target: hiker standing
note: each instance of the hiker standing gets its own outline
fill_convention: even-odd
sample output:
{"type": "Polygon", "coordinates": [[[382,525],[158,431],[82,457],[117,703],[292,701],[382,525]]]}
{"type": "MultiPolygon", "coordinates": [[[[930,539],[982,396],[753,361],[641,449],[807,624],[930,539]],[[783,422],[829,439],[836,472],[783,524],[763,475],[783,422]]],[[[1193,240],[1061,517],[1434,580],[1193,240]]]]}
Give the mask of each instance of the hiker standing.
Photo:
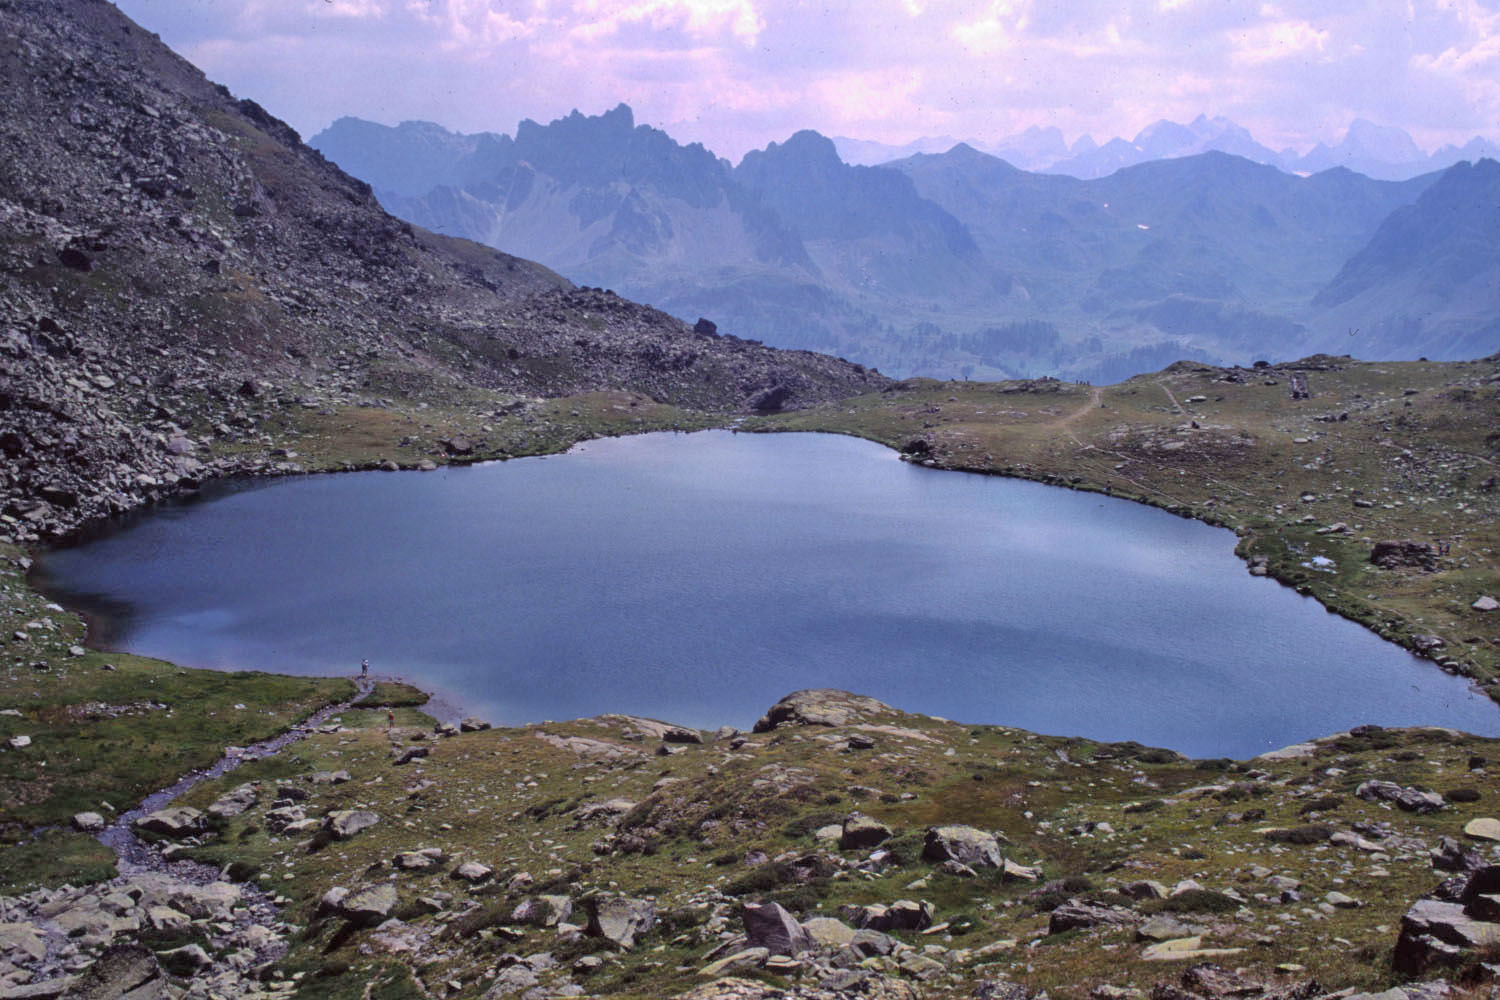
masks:
{"type": "Polygon", "coordinates": [[[368,678],[369,667],[369,663],[368,659],[363,659],[361,666],[361,678],[368,678]]]}

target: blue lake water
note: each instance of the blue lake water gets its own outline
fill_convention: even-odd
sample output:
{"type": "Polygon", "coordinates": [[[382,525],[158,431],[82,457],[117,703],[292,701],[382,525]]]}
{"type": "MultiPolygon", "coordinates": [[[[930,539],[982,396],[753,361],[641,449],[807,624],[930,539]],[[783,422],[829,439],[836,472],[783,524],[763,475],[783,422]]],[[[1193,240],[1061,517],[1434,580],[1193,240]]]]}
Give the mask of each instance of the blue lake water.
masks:
{"type": "Polygon", "coordinates": [[[708,432],[596,440],[561,456],[418,473],[360,473],[232,485],[193,503],[161,508],[102,539],[46,556],[49,590],[86,608],[108,608],[111,645],[189,665],[309,674],[352,673],[365,657],[377,674],[399,674],[501,725],[624,711],[707,728],[729,723],[745,729],[780,696],[803,687],[840,687],[955,720],[1171,747],[1198,756],[1245,756],[1364,723],[1441,725],[1500,735],[1500,710],[1465,684],[1269,580],[1250,577],[1233,553],[1233,534],[1125,501],[1018,481],[916,468],[870,442],[828,435],[755,435],[708,432]]]}

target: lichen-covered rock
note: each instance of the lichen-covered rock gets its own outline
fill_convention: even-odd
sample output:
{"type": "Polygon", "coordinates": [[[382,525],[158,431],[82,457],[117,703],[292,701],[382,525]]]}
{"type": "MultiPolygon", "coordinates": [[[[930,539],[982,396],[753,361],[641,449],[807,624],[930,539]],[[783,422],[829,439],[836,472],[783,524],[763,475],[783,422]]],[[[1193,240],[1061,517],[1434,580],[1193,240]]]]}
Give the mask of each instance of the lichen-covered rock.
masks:
{"type": "Polygon", "coordinates": [[[1000,868],[1004,861],[997,839],[993,835],[969,826],[959,825],[950,825],[930,828],[926,831],[923,853],[924,860],[939,863],[950,860],[975,868],[1000,868]]]}
{"type": "Polygon", "coordinates": [[[136,820],[135,825],[140,829],[173,838],[199,834],[207,831],[207,818],[199,810],[184,806],[179,806],[159,810],[145,815],[136,820]]]}
{"type": "Polygon", "coordinates": [[[590,935],[602,938],[623,949],[632,948],[639,937],[650,931],[656,921],[655,905],[651,901],[616,895],[598,895],[587,899],[588,922],[587,929],[590,935]]]}
{"type": "Polygon", "coordinates": [[[776,703],[753,727],[754,732],[761,733],[772,731],[783,725],[840,726],[893,711],[889,706],[872,698],[834,689],[807,689],[789,694],[776,703]]]}
{"type": "Polygon", "coordinates": [[[376,825],[381,818],[375,813],[368,810],[336,810],[326,815],[323,827],[339,839],[348,839],[376,825]]]}
{"type": "Polygon", "coordinates": [[[741,908],[741,916],[749,946],[766,948],[773,955],[794,956],[813,949],[814,945],[813,939],[791,913],[777,903],[744,903],[741,908]]]}

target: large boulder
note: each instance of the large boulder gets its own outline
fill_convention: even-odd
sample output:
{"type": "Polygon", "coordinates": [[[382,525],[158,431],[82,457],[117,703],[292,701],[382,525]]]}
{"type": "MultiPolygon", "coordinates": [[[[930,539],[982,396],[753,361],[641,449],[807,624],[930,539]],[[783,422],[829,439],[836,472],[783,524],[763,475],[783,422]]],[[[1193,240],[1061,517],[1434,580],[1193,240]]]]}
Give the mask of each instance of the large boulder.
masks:
{"type": "Polygon", "coordinates": [[[589,898],[587,902],[588,920],[587,931],[592,936],[601,937],[620,948],[627,949],[633,947],[638,937],[645,934],[654,926],[656,919],[655,906],[651,901],[611,895],[597,895],[589,898]]]}
{"type": "Polygon", "coordinates": [[[542,895],[524,900],[516,906],[512,913],[512,920],[517,923],[541,927],[554,927],[568,919],[572,912],[572,900],[566,895],[542,895]]]}
{"type": "Polygon", "coordinates": [[[155,955],[149,949],[137,943],[123,943],[109,946],[99,956],[67,990],[65,995],[74,1000],[111,1000],[128,996],[133,1000],[164,1000],[171,995],[169,991],[170,983],[155,955]]]}
{"type": "Polygon", "coordinates": [[[815,945],[812,938],[791,913],[776,903],[752,903],[742,905],[741,914],[749,947],[764,947],[773,955],[794,956],[814,949],[815,945]]]}
{"type": "Polygon", "coordinates": [[[779,701],[754,725],[754,733],[769,732],[783,725],[803,725],[840,726],[893,711],[890,707],[875,699],[835,689],[810,689],[791,693],[779,701]]]}
{"type": "Polygon", "coordinates": [[[1417,901],[1404,916],[1393,957],[1393,969],[1407,975],[1418,975],[1438,966],[1457,966],[1500,947],[1500,866],[1491,865],[1473,871],[1467,877],[1450,880],[1432,894],[1417,901]]]}
{"type": "Polygon", "coordinates": [[[190,807],[181,806],[159,810],[140,817],[135,824],[139,829],[173,838],[199,834],[207,831],[207,819],[203,813],[190,807]]]}
{"type": "Polygon", "coordinates": [[[1436,812],[1446,806],[1442,796],[1434,792],[1424,792],[1414,788],[1400,786],[1390,781],[1378,780],[1371,780],[1361,783],[1356,789],[1356,796],[1367,801],[1385,801],[1393,803],[1402,810],[1421,814],[1436,812]]]}
{"type": "Polygon", "coordinates": [[[845,850],[861,850],[875,847],[892,837],[892,831],[888,826],[868,816],[857,812],[849,815],[843,823],[840,839],[840,849],[845,850]]]}
{"type": "Polygon", "coordinates": [[[1382,569],[1415,568],[1427,570],[1436,569],[1438,554],[1436,547],[1430,543],[1411,540],[1384,540],[1374,543],[1369,561],[1382,569]]]}
{"type": "Polygon", "coordinates": [[[367,829],[371,828],[379,822],[379,817],[376,813],[366,810],[336,810],[325,816],[324,828],[339,839],[348,839],[367,829]]]}
{"type": "Polygon", "coordinates": [[[1142,917],[1134,911],[1123,907],[1105,906],[1070,900],[1052,911],[1049,920],[1048,934],[1055,934],[1077,928],[1087,928],[1099,926],[1127,926],[1139,923],[1142,917]]]}
{"type": "Polygon", "coordinates": [[[999,868],[1003,866],[1004,860],[997,840],[993,835],[969,826],[958,825],[928,828],[922,854],[925,860],[937,863],[952,861],[974,868],[986,867],[999,868]]]}
{"type": "Polygon", "coordinates": [[[207,808],[208,814],[221,818],[229,818],[240,815],[257,804],[259,793],[255,783],[245,783],[221,797],[207,808]]]}
{"type": "Polygon", "coordinates": [[[387,881],[371,887],[350,893],[338,903],[338,912],[353,923],[363,926],[375,926],[388,918],[398,903],[398,894],[395,885],[387,881]]]}

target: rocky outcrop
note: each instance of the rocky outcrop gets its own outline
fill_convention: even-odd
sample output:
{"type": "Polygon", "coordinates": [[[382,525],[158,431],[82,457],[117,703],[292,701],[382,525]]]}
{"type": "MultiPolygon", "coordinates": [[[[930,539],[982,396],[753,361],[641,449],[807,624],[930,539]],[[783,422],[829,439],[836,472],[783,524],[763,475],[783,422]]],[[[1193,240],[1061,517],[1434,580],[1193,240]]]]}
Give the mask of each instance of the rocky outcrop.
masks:
{"type": "Polygon", "coordinates": [[[598,895],[588,898],[586,906],[588,917],[588,934],[601,938],[622,949],[632,949],[639,937],[650,931],[656,922],[655,906],[651,901],[616,895],[598,895]]]}
{"type": "Polygon", "coordinates": [[[1427,897],[1417,901],[1403,917],[1393,959],[1395,970],[1408,975],[1420,975],[1434,968],[1459,966],[1479,955],[1487,955],[1500,945],[1500,866],[1486,866],[1462,878],[1445,883],[1427,897]]]}
{"type": "Polygon", "coordinates": [[[778,701],[754,726],[754,733],[770,732],[784,725],[823,726],[842,726],[872,718],[892,711],[891,707],[872,698],[834,689],[810,689],[792,693],[778,701]]]}
{"type": "MultiPolygon", "coordinates": [[[[275,456],[259,435],[281,415],[368,404],[381,395],[474,387],[545,397],[616,387],[693,408],[734,411],[774,397],[780,408],[794,408],[878,389],[888,381],[854,364],[808,352],[780,351],[730,336],[701,337],[680,320],[598,289],[579,289],[540,265],[413,227],[384,213],[367,184],[347,176],[251,100],[236,100],[114,8],[88,0],[20,0],[0,7],[0,109],[8,169],[0,177],[0,394],[0,509],[16,520],[8,533],[22,542],[61,535],[215,476],[301,471],[289,455],[275,456]],[[239,444],[245,457],[215,458],[213,446],[239,444]]],[[[448,434],[448,454],[479,453],[480,441],[448,434]]]]}
{"type": "Polygon", "coordinates": [[[924,860],[940,863],[950,861],[972,868],[1000,868],[1005,863],[997,839],[992,835],[972,827],[959,825],[928,828],[926,833],[923,854],[924,860]]]}
{"type": "Polygon", "coordinates": [[[1370,562],[1383,569],[1413,568],[1431,571],[1437,568],[1438,553],[1436,547],[1430,543],[1407,540],[1383,540],[1375,543],[1371,551],[1370,562]]]}

